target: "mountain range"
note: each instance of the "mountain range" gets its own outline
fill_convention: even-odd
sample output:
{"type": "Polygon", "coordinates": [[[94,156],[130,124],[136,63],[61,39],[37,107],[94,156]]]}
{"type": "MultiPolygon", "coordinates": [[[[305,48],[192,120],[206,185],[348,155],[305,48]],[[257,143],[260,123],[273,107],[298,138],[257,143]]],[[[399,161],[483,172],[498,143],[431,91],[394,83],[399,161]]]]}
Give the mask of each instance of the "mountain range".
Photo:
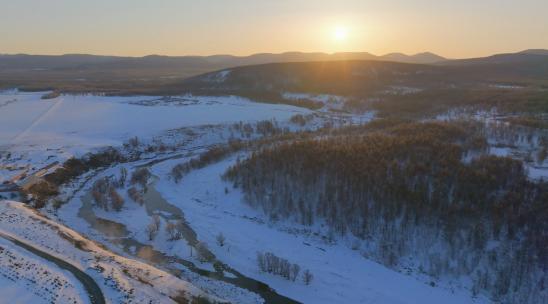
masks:
{"type": "MultiPolygon", "coordinates": [[[[487,70],[490,76],[505,75],[511,71],[512,75],[507,79],[515,79],[516,73],[527,76],[532,75],[535,79],[544,77],[548,68],[548,50],[533,49],[511,54],[499,54],[488,57],[452,60],[427,52],[410,55],[395,53],[378,56],[365,52],[349,52],[329,54],[317,53],[289,52],[278,54],[264,53],[247,56],[219,55],[207,56],[181,56],[177,57],[153,55],[141,57],[125,57],[78,54],[56,55],[28,55],[24,54],[8,55],[0,55],[0,89],[17,87],[28,90],[59,90],[67,92],[98,91],[115,94],[158,93],[166,92],[165,87],[174,88],[174,92],[178,92],[178,85],[198,76],[217,71],[234,68],[269,64],[365,61],[370,62],[392,62],[418,65],[417,70],[436,69],[443,67],[453,67],[450,74],[467,76],[484,75],[487,70]],[[428,68],[419,66],[427,64],[428,68]]],[[[301,73],[295,70],[291,73],[301,73]]]]}
{"type": "Polygon", "coordinates": [[[268,53],[260,53],[247,56],[222,55],[202,56],[172,56],[150,55],[142,57],[127,57],[80,54],[50,55],[29,55],[25,54],[5,55],[0,55],[0,68],[58,69],[71,68],[86,68],[99,67],[107,65],[121,68],[138,67],[168,67],[215,68],[221,68],[269,63],[286,62],[313,61],[352,60],[374,60],[429,64],[445,61],[448,59],[429,52],[420,53],[413,55],[408,55],[401,53],[392,53],[381,56],[377,56],[367,52],[342,52],[330,54],[317,52],[308,53],[300,52],[287,52],[278,54],[268,53]]]}

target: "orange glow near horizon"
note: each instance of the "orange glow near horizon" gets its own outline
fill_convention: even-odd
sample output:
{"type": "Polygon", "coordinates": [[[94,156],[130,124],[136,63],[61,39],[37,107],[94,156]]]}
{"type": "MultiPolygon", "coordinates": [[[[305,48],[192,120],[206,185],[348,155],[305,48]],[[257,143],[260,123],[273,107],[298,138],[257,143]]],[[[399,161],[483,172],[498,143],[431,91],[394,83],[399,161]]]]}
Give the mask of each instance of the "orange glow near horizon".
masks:
{"type": "Polygon", "coordinates": [[[220,54],[247,55],[266,52],[279,53],[291,51],[312,52],[368,52],[378,55],[394,52],[411,54],[428,51],[451,58],[474,57],[533,48],[548,48],[548,19],[544,16],[548,8],[548,1],[534,0],[523,0],[518,3],[498,0],[427,1],[419,0],[347,0],[327,1],[297,0],[255,1],[248,0],[218,1],[166,0],[162,1],[132,0],[109,1],[105,0],[86,1],[64,0],[41,1],[22,0],[6,2],[0,11],[0,53],[56,54],[81,53],[104,55],[141,56],[153,54],[178,56],[183,55],[207,55],[220,54]]]}

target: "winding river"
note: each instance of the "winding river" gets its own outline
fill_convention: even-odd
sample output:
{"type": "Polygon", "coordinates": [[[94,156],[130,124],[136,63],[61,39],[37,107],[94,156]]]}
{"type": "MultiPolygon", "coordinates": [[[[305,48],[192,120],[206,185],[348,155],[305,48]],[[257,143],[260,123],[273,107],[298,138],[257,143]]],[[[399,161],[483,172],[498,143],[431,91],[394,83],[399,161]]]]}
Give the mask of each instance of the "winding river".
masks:
{"type": "MultiPolygon", "coordinates": [[[[210,251],[209,253],[214,259],[215,272],[199,268],[192,262],[177,256],[168,255],[155,249],[150,245],[142,243],[132,237],[124,224],[97,217],[93,210],[93,201],[90,191],[80,198],[83,203],[77,215],[86,221],[92,228],[108,237],[110,242],[120,246],[124,252],[147,262],[152,265],[165,269],[181,278],[182,272],[177,266],[183,266],[187,269],[199,275],[225,282],[258,294],[268,303],[298,303],[298,302],[277,293],[265,283],[256,280],[245,276],[217,259],[210,251]],[[229,273],[228,277],[225,273],[229,273]]],[[[198,244],[197,234],[186,221],[182,210],[166,201],[155,188],[156,177],[153,177],[153,181],[147,186],[144,195],[144,205],[149,215],[158,214],[166,220],[180,220],[183,224],[181,233],[190,246],[198,244]]]]}

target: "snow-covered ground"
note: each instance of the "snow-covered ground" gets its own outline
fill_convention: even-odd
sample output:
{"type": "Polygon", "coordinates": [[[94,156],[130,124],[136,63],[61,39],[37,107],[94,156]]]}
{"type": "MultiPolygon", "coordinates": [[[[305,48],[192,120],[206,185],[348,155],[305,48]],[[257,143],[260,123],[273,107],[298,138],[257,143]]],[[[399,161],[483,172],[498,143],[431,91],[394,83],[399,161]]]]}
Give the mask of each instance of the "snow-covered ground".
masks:
{"type": "MultiPolygon", "coordinates": [[[[336,244],[330,244],[306,227],[284,222],[272,224],[261,213],[247,206],[242,200],[242,192],[221,180],[220,175],[236,161],[237,155],[223,161],[192,172],[177,184],[168,176],[172,167],[189,158],[168,160],[154,165],[151,172],[159,178],[149,187],[154,187],[167,201],[181,210],[189,224],[196,231],[198,239],[206,244],[219,260],[247,276],[266,283],[281,294],[305,303],[488,303],[485,298],[472,299],[470,291],[456,284],[449,285],[444,282],[436,282],[436,287],[429,286],[430,280],[417,274],[404,274],[387,268],[363,257],[359,251],[352,250],[350,242],[342,239],[336,244]],[[259,271],[256,260],[256,252],[271,252],[301,266],[302,270],[310,269],[314,276],[313,284],[306,286],[301,279],[293,282],[259,271]],[[219,246],[215,238],[222,232],[227,238],[226,246],[219,246]]],[[[157,237],[152,242],[147,239],[145,228],[151,221],[151,217],[144,207],[130,200],[124,192],[120,191],[127,202],[121,212],[107,212],[96,207],[93,212],[99,217],[123,224],[131,237],[144,244],[150,244],[156,250],[191,261],[200,268],[214,270],[210,263],[200,263],[196,257],[190,255],[190,248],[185,240],[168,241],[165,231],[166,221],[162,219],[161,228],[157,237]]],[[[97,232],[78,216],[81,204],[79,196],[88,190],[84,190],[58,212],[58,216],[68,225],[104,243],[109,243],[112,239],[97,232]]],[[[217,283],[213,294],[238,303],[259,303],[254,295],[229,285],[217,283]]],[[[118,165],[101,173],[96,178],[116,175],[119,170],[118,165]]],[[[191,281],[206,290],[214,284],[196,278],[191,281]]],[[[123,165],[131,171],[131,165],[123,165]]]]}
{"type": "Polygon", "coordinates": [[[34,294],[30,291],[29,291],[27,286],[18,282],[15,282],[3,276],[0,276],[0,294],[3,296],[0,302],[4,303],[17,304],[25,304],[29,303],[38,304],[48,304],[52,302],[46,300],[39,296],[34,294]]]}
{"type": "MultiPolygon", "coordinates": [[[[93,242],[85,238],[75,231],[43,216],[20,203],[9,201],[0,201],[0,232],[14,239],[37,248],[78,268],[93,278],[100,287],[108,303],[119,303],[129,301],[136,303],[172,303],[174,298],[181,296],[197,296],[210,297],[191,284],[163,271],[141,262],[116,255],[93,242]]],[[[65,294],[65,284],[59,285],[49,285],[39,284],[42,288],[50,286],[63,289],[59,293],[65,294]]],[[[16,272],[20,277],[28,274],[28,268],[16,272]]],[[[2,260],[6,260],[9,255],[1,253],[2,260]]],[[[45,283],[51,282],[51,277],[45,276],[45,283]]],[[[17,284],[25,284],[24,280],[19,279],[17,284]]],[[[73,294],[67,289],[67,295],[73,294]]],[[[219,300],[214,296],[211,300],[219,300]]],[[[1,262],[2,269],[6,268],[1,262]]],[[[35,261],[35,265],[42,264],[35,261]]]]}
{"type": "Polygon", "coordinates": [[[113,97],[86,95],[62,95],[53,99],[40,99],[47,92],[38,92],[28,93],[11,90],[0,93],[0,183],[23,174],[29,174],[56,161],[60,163],[73,156],[79,156],[97,148],[108,146],[119,146],[130,138],[136,136],[142,141],[146,142],[157,136],[170,130],[203,126],[234,123],[242,121],[251,122],[274,119],[281,121],[286,121],[295,114],[310,114],[311,110],[285,105],[256,103],[247,99],[233,96],[215,97],[194,96],[164,97],[137,96],[133,97],[113,97]]]}
{"type": "MultiPolygon", "coordinates": [[[[122,239],[131,239],[137,243],[152,247],[152,249],[167,255],[178,257],[196,264],[197,268],[209,271],[215,271],[211,263],[200,263],[196,256],[196,249],[191,250],[188,242],[183,239],[175,241],[169,241],[165,230],[168,221],[162,217],[159,233],[151,242],[145,229],[152,219],[151,214],[147,211],[144,205],[140,205],[129,198],[126,190],[132,186],[128,182],[124,188],[116,190],[126,200],[121,212],[107,211],[95,206],[91,210],[95,216],[123,226],[123,230],[127,231],[127,235],[120,235],[120,230],[116,233],[108,233],[104,231],[117,232],[112,229],[100,229],[93,227],[80,215],[83,201],[82,196],[89,192],[91,184],[96,180],[100,178],[119,175],[119,167],[125,167],[131,173],[136,166],[143,165],[146,160],[133,163],[118,165],[99,172],[71,199],[58,210],[52,212],[54,217],[72,228],[96,241],[106,244],[111,249],[121,255],[134,257],[145,262],[163,264],[156,259],[149,259],[150,255],[148,251],[136,248],[132,245],[129,253],[125,251],[124,244],[118,242],[122,239]]],[[[170,269],[176,268],[181,271],[180,276],[206,292],[233,303],[264,303],[263,299],[255,293],[231,284],[200,275],[183,265],[173,263],[169,265],[170,269]]],[[[178,162],[188,160],[189,157],[173,160],[178,162]]],[[[197,153],[203,152],[203,148],[195,151],[197,153]]]]}
{"type": "MultiPolygon", "coordinates": [[[[176,149],[163,152],[143,152],[141,161],[117,165],[101,171],[88,173],[89,180],[82,177],[62,190],[62,198],[68,201],[59,210],[47,209],[51,216],[68,227],[43,218],[16,202],[0,202],[0,230],[70,261],[100,282],[106,296],[114,303],[133,287],[135,300],[148,298],[167,302],[176,290],[183,290],[195,295],[207,294],[236,303],[261,303],[262,299],[249,290],[181,268],[181,280],[164,271],[134,260],[139,254],[132,255],[122,250],[112,237],[95,230],[78,215],[82,205],[81,198],[98,178],[115,175],[123,165],[131,173],[136,166],[152,160],[177,157],[154,164],[151,169],[158,178],[154,185],[164,199],[181,210],[200,241],[206,243],[217,259],[248,277],[264,282],[281,294],[305,303],[487,303],[486,298],[471,299],[471,293],[458,282],[451,284],[442,280],[432,287],[429,279],[414,273],[405,274],[387,268],[364,257],[342,237],[336,244],[327,243],[321,238],[320,227],[309,228],[286,222],[271,223],[259,212],[243,203],[241,192],[221,180],[220,175],[237,160],[235,156],[192,172],[176,184],[169,176],[172,167],[188,159],[192,155],[180,156],[216,144],[225,143],[230,138],[251,139],[259,136],[258,132],[250,135],[235,130],[230,124],[275,119],[281,127],[292,131],[318,127],[332,119],[363,123],[373,118],[373,114],[356,115],[345,113],[331,113],[343,108],[345,99],[337,96],[288,93],[284,97],[291,99],[309,99],[324,103],[325,107],[317,112],[292,106],[257,103],[238,97],[119,97],[63,95],[54,99],[41,100],[42,93],[22,93],[11,91],[0,94],[0,183],[26,172],[50,171],[56,168],[47,166],[107,145],[120,146],[131,137],[138,136],[141,142],[149,144],[167,143],[176,149]],[[257,270],[256,252],[271,252],[301,266],[301,270],[309,269],[315,277],[309,286],[299,280],[293,282],[257,270]],[[77,250],[71,243],[59,236],[60,230],[92,247],[92,253],[77,250]],[[289,120],[294,114],[315,115],[309,126],[292,125],[289,120]],[[215,239],[222,231],[228,243],[220,247],[215,239]],[[105,244],[113,253],[97,246],[86,238],[105,244]],[[140,278],[152,282],[153,287],[139,283],[140,278]],[[98,273],[98,265],[105,270],[98,273]],[[129,277],[121,269],[129,271],[129,277]]],[[[126,192],[127,187],[119,191],[126,201],[123,211],[115,212],[93,208],[94,215],[124,225],[129,237],[161,253],[191,261],[200,268],[213,271],[212,263],[200,263],[195,256],[190,256],[191,246],[183,240],[175,242],[167,240],[165,232],[166,219],[162,217],[160,234],[152,241],[148,240],[145,229],[152,217],[144,207],[130,200],[126,192]]],[[[20,286],[8,286],[5,292],[20,293],[20,286]]],[[[508,149],[498,148],[491,153],[498,154],[509,153],[508,149]]],[[[219,73],[219,80],[227,75],[219,73]]]]}
{"type": "Polygon", "coordinates": [[[60,270],[49,261],[34,256],[25,250],[18,247],[6,239],[0,238],[0,294],[2,295],[0,302],[5,303],[52,303],[56,302],[75,303],[88,303],[89,299],[80,283],[70,273],[60,270]]]}
{"type": "Polygon", "coordinates": [[[305,303],[487,303],[484,298],[472,299],[470,291],[445,287],[433,287],[413,276],[400,273],[366,259],[342,240],[336,245],[328,244],[303,226],[283,222],[272,224],[261,213],[243,204],[241,191],[222,181],[220,177],[230,165],[235,162],[235,156],[224,161],[190,173],[178,184],[167,178],[167,174],[176,161],[169,161],[155,166],[152,171],[161,178],[156,184],[156,189],[161,192],[164,198],[184,211],[186,218],[197,233],[200,240],[206,242],[219,259],[246,275],[266,282],[280,293],[305,303]],[[290,261],[301,265],[301,269],[310,269],[315,277],[310,287],[301,281],[293,282],[259,271],[256,260],[256,252],[271,252],[290,261]],[[221,247],[216,242],[216,236],[222,232],[227,238],[227,245],[221,247]]]}
{"type": "Polygon", "coordinates": [[[97,146],[118,145],[131,136],[150,137],[166,130],[183,127],[244,121],[257,121],[274,118],[285,120],[297,113],[310,113],[305,109],[286,105],[255,103],[243,98],[230,96],[222,97],[203,97],[183,96],[171,102],[165,102],[158,106],[145,106],[162,101],[162,97],[119,97],[62,95],[53,99],[39,99],[45,93],[19,93],[0,95],[0,104],[13,100],[17,100],[0,108],[0,146],[6,145],[28,146],[43,149],[50,149],[62,147],[71,147],[84,149],[97,146]]]}

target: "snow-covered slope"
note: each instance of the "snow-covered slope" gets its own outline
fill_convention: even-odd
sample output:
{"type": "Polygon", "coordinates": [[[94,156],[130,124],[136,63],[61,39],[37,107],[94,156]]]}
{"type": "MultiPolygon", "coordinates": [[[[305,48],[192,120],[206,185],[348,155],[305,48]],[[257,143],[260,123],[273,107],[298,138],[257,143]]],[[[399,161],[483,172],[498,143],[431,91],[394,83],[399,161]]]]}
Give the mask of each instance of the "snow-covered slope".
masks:
{"type": "Polygon", "coordinates": [[[12,90],[0,92],[0,184],[19,175],[32,173],[56,161],[60,163],[73,156],[79,156],[95,149],[107,146],[120,146],[130,138],[138,137],[140,141],[150,141],[153,137],[174,129],[189,127],[236,123],[241,121],[250,122],[273,119],[286,121],[295,114],[309,114],[310,110],[286,105],[256,103],[246,99],[232,96],[216,97],[195,97],[191,96],[165,97],[138,96],[132,97],[115,97],[84,95],[62,95],[53,99],[41,99],[45,92],[28,93],[12,90]]]}
{"type": "Polygon", "coordinates": [[[60,270],[52,263],[48,261],[32,255],[31,253],[16,246],[4,238],[0,238],[0,293],[2,296],[0,302],[5,303],[45,303],[61,302],[70,303],[88,303],[89,299],[79,282],[67,272],[60,270]]]}
{"type": "Polygon", "coordinates": [[[417,279],[417,275],[400,273],[364,258],[342,238],[335,244],[330,244],[315,233],[320,227],[313,229],[283,221],[273,224],[260,212],[244,204],[241,192],[222,180],[221,176],[238,157],[233,158],[190,173],[180,184],[176,184],[166,176],[174,162],[167,162],[154,167],[153,172],[162,178],[156,183],[156,187],[168,201],[183,210],[186,218],[198,234],[200,240],[207,243],[209,247],[220,259],[247,275],[265,282],[281,293],[304,303],[460,303],[488,303],[485,298],[472,298],[470,291],[453,286],[443,286],[431,287],[428,278],[417,279]],[[294,282],[269,274],[260,272],[257,266],[257,252],[271,252],[301,266],[301,270],[310,269],[314,276],[313,282],[308,286],[301,281],[294,282]],[[222,247],[217,244],[216,238],[219,233],[226,235],[227,245],[222,247]]]}
{"type": "MultiPolygon", "coordinates": [[[[328,242],[322,237],[326,227],[306,227],[283,221],[272,222],[260,212],[243,203],[242,192],[221,180],[220,175],[237,160],[237,155],[191,172],[176,184],[169,175],[173,166],[189,159],[211,146],[224,143],[233,138],[249,140],[263,136],[255,125],[245,123],[275,119],[280,123],[277,127],[293,131],[308,128],[288,120],[295,114],[311,115],[312,129],[332,122],[336,114],[349,123],[363,122],[374,117],[336,113],[344,107],[345,99],[334,96],[312,96],[288,93],[287,98],[312,98],[325,103],[324,109],[315,112],[292,106],[257,103],[237,97],[119,97],[63,95],[53,99],[41,100],[42,93],[23,93],[12,91],[0,94],[0,182],[11,180],[16,175],[49,172],[72,155],[79,155],[107,145],[119,147],[130,138],[138,136],[141,143],[138,147],[141,159],[91,171],[61,187],[61,199],[67,202],[56,211],[49,205],[40,212],[51,212],[52,221],[17,202],[0,201],[0,231],[66,260],[91,276],[98,282],[110,302],[116,303],[129,294],[135,303],[151,299],[159,303],[170,302],[181,292],[189,296],[206,296],[238,303],[259,303],[263,301],[255,289],[207,276],[216,271],[213,263],[201,262],[192,253],[193,245],[183,240],[174,242],[167,239],[165,228],[171,215],[162,211],[161,230],[155,240],[148,240],[146,228],[154,212],[132,201],[127,194],[128,186],[118,189],[126,202],[120,212],[102,210],[95,206],[90,208],[96,217],[122,225],[127,232],[122,238],[131,239],[155,252],[188,261],[207,275],[177,264],[182,274],[172,271],[174,266],[157,265],[136,253],[121,247],[111,235],[93,227],[80,216],[83,204],[82,196],[88,194],[93,183],[99,178],[117,176],[122,166],[131,174],[136,168],[154,162],[150,167],[155,176],[153,185],[162,197],[178,209],[195,232],[199,241],[205,243],[220,262],[241,273],[243,277],[265,283],[279,294],[306,303],[487,303],[484,297],[472,298],[465,278],[451,282],[442,278],[437,282],[411,269],[407,272],[399,272],[376,263],[353,248],[352,240],[347,237],[336,237],[334,242],[328,242]],[[294,282],[258,270],[256,252],[271,252],[312,272],[315,277],[308,286],[300,279],[294,282]],[[168,144],[166,151],[146,151],[146,145],[156,146],[168,144]],[[225,235],[227,244],[221,247],[216,239],[221,232],[225,235]],[[238,126],[230,125],[242,121],[238,126]]],[[[19,294],[27,287],[8,283],[0,292],[19,294]]],[[[74,289],[67,294],[79,294],[79,285],[68,275],[61,273],[74,289]]],[[[18,258],[33,261],[38,259],[17,250],[18,258]]],[[[59,272],[54,265],[43,264],[53,273],[59,272]]],[[[240,157],[245,157],[247,152],[241,152],[240,157]]],[[[8,247],[13,252],[18,248],[8,247]]]]}
{"type": "MultiPolygon", "coordinates": [[[[47,218],[17,202],[9,201],[0,201],[0,232],[23,243],[28,244],[69,263],[90,275],[100,287],[108,303],[118,303],[129,301],[136,303],[172,303],[177,297],[209,297],[191,284],[163,271],[141,262],[125,258],[108,251],[74,231],[47,218]]],[[[0,272],[6,278],[16,275],[20,277],[30,275],[27,269],[10,269],[8,264],[3,262],[9,255],[4,251],[1,255],[0,272]]],[[[52,277],[45,274],[35,281],[40,285],[32,290],[39,290],[49,286],[44,284],[53,281],[52,277]]],[[[54,289],[53,293],[69,296],[77,293],[64,289],[68,283],[59,286],[50,284],[54,289]]],[[[20,290],[24,280],[19,279],[15,287],[7,287],[11,290],[15,289],[20,290]]],[[[33,259],[18,253],[17,258],[30,260],[25,264],[30,265],[33,259]]],[[[43,299],[50,300],[45,296],[39,296],[43,299]]],[[[41,265],[37,261],[33,265],[41,265]]],[[[52,274],[59,271],[52,270],[52,274]]],[[[78,284],[71,283],[71,287],[78,284]]],[[[39,267],[48,267],[46,264],[39,267]]]]}
{"type": "Polygon", "coordinates": [[[30,291],[27,286],[16,281],[11,280],[4,276],[0,276],[0,293],[2,296],[2,301],[5,299],[6,303],[15,304],[25,304],[29,303],[38,304],[47,304],[51,302],[44,299],[38,295],[36,295],[30,291]]]}
{"type": "Polygon", "coordinates": [[[19,149],[23,146],[47,149],[62,147],[70,147],[83,149],[91,147],[120,144],[129,137],[137,136],[146,138],[165,130],[183,127],[244,121],[256,121],[274,118],[285,120],[297,113],[307,113],[307,110],[290,106],[259,103],[255,103],[243,98],[227,96],[223,97],[200,97],[186,96],[174,98],[148,97],[118,97],[62,95],[56,98],[44,100],[40,98],[44,93],[24,93],[16,92],[0,94],[0,104],[6,104],[0,108],[0,145],[17,145],[19,149]]]}

